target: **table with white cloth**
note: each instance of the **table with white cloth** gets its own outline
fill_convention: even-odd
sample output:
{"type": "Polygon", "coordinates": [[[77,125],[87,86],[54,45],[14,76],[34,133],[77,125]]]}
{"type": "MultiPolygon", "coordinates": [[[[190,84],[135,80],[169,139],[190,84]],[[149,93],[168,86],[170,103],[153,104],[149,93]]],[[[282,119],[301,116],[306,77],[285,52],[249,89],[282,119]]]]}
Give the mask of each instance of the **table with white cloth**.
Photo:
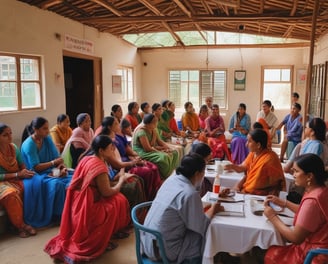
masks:
{"type": "MultiPolygon", "coordinates": [[[[236,216],[225,216],[217,215],[213,217],[206,233],[206,239],[202,264],[213,263],[213,257],[219,252],[224,252],[237,253],[241,254],[251,250],[254,246],[258,246],[263,249],[266,249],[272,245],[285,245],[284,241],[280,234],[268,220],[264,215],[256,215],[251,212],[251,200],[257,199],[264,200],[266,196],[247,195],[243,195],[244,199],[244,207],[245,215],[244,217],[236,216]]],[[[201,200],[206,203],[206,194],[201,200]]],[[[224,206],[224,202],[220,204],[224,206]]],[[[293,220],[291,218],[287,220],[293,220]]]]}
{"type": "MultiPolygon", "coordinates": [[[[220,185],[223,186],[230,188],[234,187],[244,176],[244,173],[230,172],[229,172],[226,170],[225,170],[219,175],[220,177],[220,185]]],[[[217,175],[216,165],[207,165],[206,168],[205,172],[205,176],[212,184],[214,180],[216,175],[217,175]]]]}
{"type": "Polygon", "coordinates": [[[289,192],[290,186],[293,185],[294,181],[294,178],[292,174],[288,173],[284,173],[285,178],[286,182],[286,191],[289,192]]]}
{"type": "MultiPolygon", "coordinates": [[[[233,171],[231,172],[226,171],[228,170],[223,170],[223,171],[220,175],[219,173],[220,181],[220,185],[225,187],[230,188],[234,187],[243,177],[245,175],[242,171],[242,173],[238,173],[233,171]]],[[[212,184],[217,174],[217,166],[215,165],[207,165],[206,168],[205,172],[205,176],[212,184]]],[[[294,176],[289,173],[284,173],[286,184],[286,191],[288,192],[290,187],[294,182],[294,176]]]]}

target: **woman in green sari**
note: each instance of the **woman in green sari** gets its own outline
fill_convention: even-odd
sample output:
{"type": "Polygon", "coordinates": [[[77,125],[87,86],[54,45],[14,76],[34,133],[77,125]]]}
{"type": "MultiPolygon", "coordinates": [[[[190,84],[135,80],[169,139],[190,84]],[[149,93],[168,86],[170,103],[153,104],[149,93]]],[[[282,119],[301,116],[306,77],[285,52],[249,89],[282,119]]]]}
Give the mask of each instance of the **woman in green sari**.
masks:
{"type": "Polygon", "coordinates": [[[178,164],[178,153],[176,150],[172,150],[163,140],[161,140],[156,129],[158,120],[154,114],[146,114],[143,120],[143,123],[138,126],[135,131],[133,137],[133,150],[136,151],[141,158],[149,161],[155,163],[158,167],[162,179],[169,177],[178,164]]]}

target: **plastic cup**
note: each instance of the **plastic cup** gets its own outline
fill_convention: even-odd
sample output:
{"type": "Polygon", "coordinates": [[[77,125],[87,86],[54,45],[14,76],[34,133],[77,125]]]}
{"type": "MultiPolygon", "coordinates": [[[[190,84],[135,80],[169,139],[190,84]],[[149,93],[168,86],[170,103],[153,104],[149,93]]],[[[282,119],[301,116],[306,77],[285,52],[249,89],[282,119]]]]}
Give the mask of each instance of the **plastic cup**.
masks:
{"type": "Polygon", "coordinates": [[[55,177],[59,177],[60,175],[60,169],[58,168],[53,168],[52,171],[53,176],[55,177]]]}

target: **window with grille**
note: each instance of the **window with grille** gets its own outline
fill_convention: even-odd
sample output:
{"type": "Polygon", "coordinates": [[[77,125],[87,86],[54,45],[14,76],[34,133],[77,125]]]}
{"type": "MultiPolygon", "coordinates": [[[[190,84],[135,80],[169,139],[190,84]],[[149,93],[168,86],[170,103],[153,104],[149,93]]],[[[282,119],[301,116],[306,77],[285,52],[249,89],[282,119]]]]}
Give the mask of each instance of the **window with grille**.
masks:
{"type": "Polygon", "coordinates": [[[133,101],[134,95],[134,83],[133,68],[131,67],[120,66],[117,70],[117,75],[120,75],[122,78],[122,100],[127,101],[133,101]]]}
{"type": "Polygon", "coordinates": [[[0,111],[20,111],[41,108],[42,106],[41,93],[42,89],[41,76],[41,57],[12,54],[4,54],[0,53],[0,111]]]}
{"type": "Polygon", "coordinates": [[[220,108],[226,108],[227,73],[226,70],[169,70],[169,100],[173,101],[178,108],[184,108],[184,103],[188,101],[192,102],[195,108],[199,108],[203,104],[205,103],[205,98],[209,96],[213,96],[213,103],[219,104],[220,108]]]}
{"type": "Polygon", "coordinates": [[[271,101],[275,109],[290,109],[291,103],[292,78],[293,70],[293,66],[274,67],[270,67],[266,66],[262,67],[263,81],[263,96],[262,101],[267,100],[271,101]]]}

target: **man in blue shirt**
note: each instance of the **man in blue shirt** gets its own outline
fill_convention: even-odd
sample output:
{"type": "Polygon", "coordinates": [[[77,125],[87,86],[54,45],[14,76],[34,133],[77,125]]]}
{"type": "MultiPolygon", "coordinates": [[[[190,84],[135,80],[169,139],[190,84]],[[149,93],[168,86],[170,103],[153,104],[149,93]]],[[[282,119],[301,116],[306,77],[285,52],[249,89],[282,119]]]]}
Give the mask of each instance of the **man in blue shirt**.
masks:
{"type": "Polygon", "coordinates": [[[287,136],[282,143],[281,147],[280,158],[281,162],[283,162],[284,156],[286,152],[288,145],[289,147],[287,155],[292,152],[293,148],[300,142],[301,142],[302,136],[303,127],[302,122],[302,116],[300,113],[301,109],[301,105],[298,103],[293,103],[292,105],[290,114],[288,114],[278,126],[279,127],[276,128],[280,130],[284,124],[287,132],[287,136]]]}

